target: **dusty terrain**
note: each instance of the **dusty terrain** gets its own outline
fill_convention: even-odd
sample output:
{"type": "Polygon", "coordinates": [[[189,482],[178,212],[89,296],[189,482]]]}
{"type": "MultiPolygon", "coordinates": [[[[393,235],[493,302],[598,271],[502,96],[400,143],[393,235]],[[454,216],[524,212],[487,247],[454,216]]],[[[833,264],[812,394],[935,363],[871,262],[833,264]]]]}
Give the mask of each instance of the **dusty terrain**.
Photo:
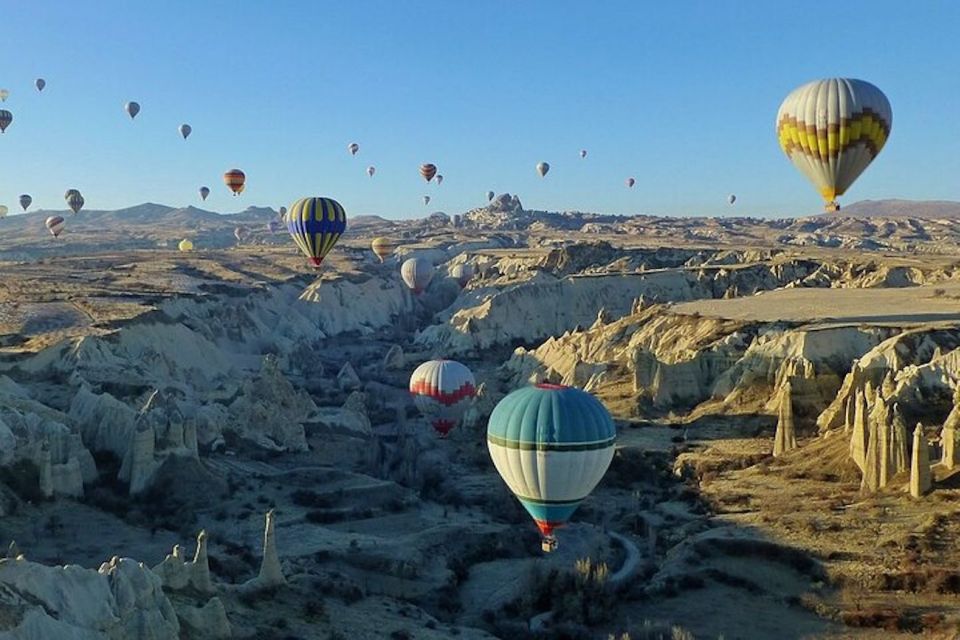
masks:
{"type": "Polygon", "coordinates": [[[286,236],[265,230],[274,212],[255,208],[231,217],[153,205],[73,216],[59,242],[43,236],[39,213],[0,220],[0,541],[17,543],[0,565],[0,638],[609,638],[826,638],[959,637],[960,577],[954,552],[960,542],[960,446],[954,451],[960,356],[960,225],[949,218],[676,219],[525,212],[515,198],[501,196],[488,208],[416,221],[357,220],[318,273],[305,263],[286,236]],[[605,479],[560,534],[560,550],[544,556],[534,526],[495,473],[485,447],[486,417],[506,392],[536,379],[575,385],[596,394],[613,413],[619,430],[617,455],[605,479]],[[406,393],[408,376],[421,361],[438,356],[456,358],[472,369],[483,389],[462,425],[442,441],[424,424],[406,393]],[[414,254],[432,260],[438,271],[425,294],[415,298],[399,280],[399,261],[414,254]],[[930,459],[931,487],[909,495],[916,441],[930,459]],[[376,234],[399,239],[398,253],[381,265],[368,248],[376,234]],[[462,291],[448,273],[466,261],[477,276],[462,291]],[[172,250],[183,236],[195,241],[194,253],[172,250]],[[250,229],[243,244],[232,236],[237,225],[250,229]]]}

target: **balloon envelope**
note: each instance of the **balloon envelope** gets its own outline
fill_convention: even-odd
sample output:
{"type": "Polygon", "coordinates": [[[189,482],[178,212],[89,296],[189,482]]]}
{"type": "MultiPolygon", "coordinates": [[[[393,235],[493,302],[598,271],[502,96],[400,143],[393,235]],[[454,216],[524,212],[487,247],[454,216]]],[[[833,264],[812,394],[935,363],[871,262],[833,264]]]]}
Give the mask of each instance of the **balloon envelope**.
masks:
{"type": "Polygon", "coordinates": [[[401,265],[401,277],[405,284],[412,290],[414,294],[419,295],[428,287],[432,279],[435,270],[431,262],[423,258],[409,258],[401,265]]]}
{"type": "Polygon", "coordinates": [[[327,254],[337,242],[346,229],[346,216],[343,207],[334,199],[323,197],[301,198],[291,205],[287,218],[287,228],[295,243],[314,265],[319,266],[327,254]]]}
{"type": "Polygon", "coordinates": [[[79,190],[75,189],[69,189],[65,192],[64,197],[64,199],[68,201],[72,194],[80,194],[79,190]]]}
{"type": "Polygon", "coordinates": [[[125,104],[125,110],[133,120],[140,111],[140,106],[136,101],[132,101],[125,104]]]}
{"type": "Polygon", "coordinates": [[[0,133],[3,133],[12,122],[13,120],[13,115],[10,111],[6,110],[0,109],[0,133]]]}
{"type": "Polygon", "coordinates": [[[581,158],[585,158],[587,156],[587,152],[585,149],[581,149],[583,150],[580,150],[580,156],[581,158]]]}
{"type": "Polygon", "coordinates": [[[368,176],[372,177],[375,174],[376,170],[375,166],[372,166],[372,165],[367,167],[366,171],[368,176]]]}
{"type": "Polygon", "coordinates": [[[442,175],[438,174],[437,176],[436,174],[436,182],[438,185],[442,184],[443,180],[444,179],[442,175]]]}
{"type": "Polygon", "coordinates": [[[0,218],[2,218],[6,217],[9,211],[8,207],[4,205],[0,205],[0,218]]]}
{"type": "Polygon", "coordinates": [[[495,195],[493,191],[491,190],[486,193],[486,195],[488,202],[493,200],[493,199],[495,195]]]}
{"type": "Polygon", "coordinates": [[[1,101],[5,102],[9,96],[9,91],[5,89],[0,89],[0,101],[1,101]]]}
{"type": "Polygon", "coordinates": [[[459,423],[476,393],[476,384],[472,372],[463,364],[450,360],[432,360],[419,365],[410,377],[409,390],[417,407],[441,437],[446,437],[453,428],[459,423]]]}
{"type": "Polygon", "coordinates": [[[487,433],[488,450],[495,467],[507,485],[535,521],[550,548],[555,546],[553,531],[567,522],[583,499],[587,497],[603,477],[613,457],[616,438],[615,427],[606,408],[590,394],[575,388],[548,384],[539,384],[515,390],[499,402],[490,415],[487,433]]]}
{"type": "Polygon", "coordinates": [[[19,201],[22,208],[25,211],[31,206],[32,202],[32,197],[28,194],[24,194],[19,197],[19,201]]]}
{"type": "Polygon", "coordinates": [[[732,205],[736,202],[737,196],[734,194],[730,194],[728,197],[728,202],[731,206],[732,205]]]}
{"type": "Polygon", "coordinates": [[[420,166],[419,171],[420,175],[428,182],[433,179],[437,172],[437,168],[434,164],[430,163],[425,163],[420,166]]]}
{"type": "Polygon", "coordinates": [[[85,203],[84,199],[79,192],[73,192],[67,199],[67,205],[75,215],[82,209],[85,203]]]}
{"type": "Polygon", "coordinates": [[[379,258],[381,263],[392,254],[396,247],[396,243],[391,239],[384,237],[376,237],[371,243],[371,248],[374,254],[379,258]]]}
{"type": "Polygon", "coordinates": [[[808,83],[792,91],[784,100],[777,113],[776,132],[780,146],[792,163],[817,188],[830,211],[839,208],[834,200],[846,191],[876,157],[885,145],[892,127],[892,109],[886,96],[873,84],[861,80],[844,78],[829,78],[808,83]]]}
{"type": "Polygon", "coordinates": [[[35,80],[35,85],[38,91],[42,91],[46,85],[46,83],[44,79],[43,78],[39,78],[35,80]]]}
{"type": "Polygon", "coordinates": [[[424,205],[428,205],[431,199],[432,198],[428,195],[424,195],[426,196],[423,196],[423,201],[424,205]]]}
{"type": "Polygon", "coordinates": [[[233,192],[235,196],[242,192],[245,182],[245,176],[244,172],[238,169],[231,169],[224,173],[223,179],[226,186],[233,192]]]}
{"type": "Polygon", "coordinates": [[[539,162],[536,166],[536,170],[541,177],[543,177],[548,173],[550,169],[550,165],[545,162],[539,162]]]}
{"type": "Polygon", "coordinates": [[[188,124],[181,124],[178,129],[181,135],[186,140],[192,132],[192,127],[188,124]]]}
{"type": "Polygon", "coordinates": [[[62,231],[65,224],[64,218],[60,216],[50,216],[45,221],[45,225],[48,230],[54,237],[58,237],[62,231]]]}
{"type": "Polygon", "coordinates": [[[348,150],[351,154],[352,155],[356,155],[359,150],[359,144],[354,142],[355,143],[350,143],[348,146],[348,150]]]}
{"type": "Polygon", "coordinates": [[[199,193],[200,195],[202,200],[206,200],[210,192],[210,191],[209,187],[203,186],[199,189],[199,193]]]}
{"type": "Polygon", "coordinates": [[[626,186],[630,188],[634,186],[636,181],[633,177],[629,177],[625,182],[626,186]]]}
{"type": "Polygon", "coordinates": [[[178,245],[178,249],[182,252],[188,252],[193,250],[194,246],[192,242],[188,239],[182,239],[178,245]]]}

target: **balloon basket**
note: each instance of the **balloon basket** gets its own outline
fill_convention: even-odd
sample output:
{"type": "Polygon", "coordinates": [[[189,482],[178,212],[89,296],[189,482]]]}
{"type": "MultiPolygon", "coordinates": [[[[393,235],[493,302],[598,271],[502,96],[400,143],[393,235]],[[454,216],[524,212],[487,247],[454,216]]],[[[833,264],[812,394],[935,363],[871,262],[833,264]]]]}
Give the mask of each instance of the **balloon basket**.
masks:
{"type": "Polygon", "coordinates": [[[555,536],[550,535],[544,537],[541,542],[541,548],[544,553],[550,553],[555,551],[558,546],[558,542],[555,536]]]}
{"type": "Polygon", "coordinates": [[[825,204],[824,209],[827,212],[836,212],[840,210],[840,204],[835,201],[830,201],[825,204]]]}

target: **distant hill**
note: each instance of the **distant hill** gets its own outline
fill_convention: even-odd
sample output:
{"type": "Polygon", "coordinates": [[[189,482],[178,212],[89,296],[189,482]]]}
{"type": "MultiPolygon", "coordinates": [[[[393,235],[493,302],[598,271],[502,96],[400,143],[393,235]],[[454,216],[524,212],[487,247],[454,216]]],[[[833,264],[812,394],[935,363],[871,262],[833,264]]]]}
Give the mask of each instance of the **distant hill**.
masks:
{"type": "Polygon", "coordinates": [[[823,214],[828,216],[851,217],[908,217],[932,219],[960,217],[960,202],[952,201],[920,201],[896,199],[887,199],[883,200],[864,200],[843,206],[839,211],[823,214]]]}

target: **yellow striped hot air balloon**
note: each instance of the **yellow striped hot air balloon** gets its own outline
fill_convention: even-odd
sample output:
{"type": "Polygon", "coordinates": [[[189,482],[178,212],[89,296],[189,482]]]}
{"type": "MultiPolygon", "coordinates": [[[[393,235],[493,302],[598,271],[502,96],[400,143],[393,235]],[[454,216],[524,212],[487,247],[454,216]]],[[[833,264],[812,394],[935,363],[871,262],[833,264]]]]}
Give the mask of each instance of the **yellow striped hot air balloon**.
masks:
{"type": "Polygon", "coordinates": [[[226,186],[232,191],[235,196],[242,192],[245,185],[245,175],[243,171],[238,169],[232,169],[224,173],[223,179],[226,186]]]}
{"type": "Polygon", "coordinates": [[[377,237],[372,241],[371,246],[373,253],[379,258],[381,263],[395,251],[396,243],[392,240],[385,237],[377,237]]]}
{"type": "Polygon", "coordinates": [[[290,207],[286,218],[287,228],[295,243],[314,265],[320,266],[324,258],[340,238],[346,228],[346,216],[343,207],[334,199],[322,197],[313,197],[299,199],[290,207]]]}
{"type": "Polygon", "coordinates": [[[179,251],[184,252],[189,252],[194,249],[194,245],[190,239],[184,239],[179,242],[178,247],[179,251]]]}
{"type": "Polygon", "coordinates": [[[880,152],[889,137],[892,124],[892,109],[886,96],[875,86],[862,80],[842,78],[831,78],[809,82],[791,92],[781,104],[776,121],[776,130],[780,146],[791,161],[818,190],[825,201],[827,211],[839,210],[836,198],[844,193],[880,152]]]}

